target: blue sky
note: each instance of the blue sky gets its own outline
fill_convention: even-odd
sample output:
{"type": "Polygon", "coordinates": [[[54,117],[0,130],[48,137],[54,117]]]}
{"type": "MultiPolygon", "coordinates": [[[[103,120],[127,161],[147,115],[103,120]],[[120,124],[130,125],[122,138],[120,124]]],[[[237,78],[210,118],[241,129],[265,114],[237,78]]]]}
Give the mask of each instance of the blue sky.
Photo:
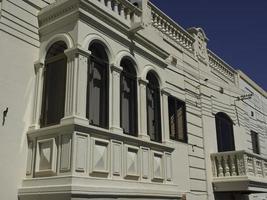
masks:
{"type": "Polygon", "coordinates": [[[202,27],[209,39],[208,48],[210,49],[236,69],[240,69],[244,72],[264,89],[267,90],[267,0],[151,0],[154,4],[162,10],[184,28],[195,27],[202,27]]]}

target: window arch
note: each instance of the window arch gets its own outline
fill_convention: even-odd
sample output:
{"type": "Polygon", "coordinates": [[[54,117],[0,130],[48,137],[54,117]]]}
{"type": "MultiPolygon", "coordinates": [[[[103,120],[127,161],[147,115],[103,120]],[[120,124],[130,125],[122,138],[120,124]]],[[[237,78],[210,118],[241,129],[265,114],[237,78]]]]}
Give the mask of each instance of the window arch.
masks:
{"type": "Polygon", "coordinates": [[[161,137],[161,118],[160,99],[160,92],[158,80],[152,72],[149,72],[146,77],[148,82],[147,87],[147,126],[148,134],[153,142],[154,141],[160,142],[162,138],[161,137]]]}
{"type": "Polygon", "coordinates": [[[136,72],[133,64],[131,60],[127,58],[123,58],[121,61],[120,65],[123,69],[120,80],[120,91],[121,95],[120,99],[121,105],[120,123],[124,133],[127,134],[135,136],[137,135],[137,83],[136,72]]]}
{"type": "Polygon", "coordinates": [[[43,91],[42,105],[41,112],[41,116],[40,123],[41,127],[53,125],[60,123],[60,119],[64,117],[65,101],[66,76],[67,58],[64,52],[67,48],[67,45],[62,41],[58,41],[53,44],[49,49],[46,55],[45,62],[44,74],[43,91]]]}
{"type": "Polygon", "coordinates": [[[108,128],[108,107],[109,109],[108,102],[108,68],[109,64],[108,57],[105,48],[101,43],[93,42],[89,47],[89,51],[91,51],[91,55],[88,61],[88,68],[87,91],[87,99],[86,112],[86,116],[89,120],[90,124],[104,128],[108,128]]]}
{"type": "Polygon", "coordinates": [[[218,152],[230,151],[234,151],[235,149],[234,139],[233,130],[233,123],[231,119],[227,114],[220,112],[215,115],[216,125],[217,138],[218,152]]]}

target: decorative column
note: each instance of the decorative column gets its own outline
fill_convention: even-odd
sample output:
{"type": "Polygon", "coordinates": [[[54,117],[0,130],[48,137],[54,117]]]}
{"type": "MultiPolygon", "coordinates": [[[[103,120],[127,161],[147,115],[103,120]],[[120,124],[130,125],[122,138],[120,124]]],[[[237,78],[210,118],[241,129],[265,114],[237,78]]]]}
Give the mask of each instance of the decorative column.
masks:
{"type": "Polygon", "coordinates": [[[165,144],[170,145],[172,144],[170,140],[170,136],[169,123],[169,118],[168,101],[168,96],[170,96],[170,92],[169,94],[165,89],[161,90],[162,102],[161,109],[162,115],[162,142],[165,144]]]}
{"type": "Polygon", "coordinates": [[[150,140],[150,138],[148,134],[147,133],[147,99],[146,90],[148,82],[147,80],[139,79],[139,109],[140,107],[139,117],[138,117],[140,121],[139,122],[140,129],[139,130],[139,137],[145,140],[150,140]]]}
{"type": "Polygon", "coordinates": [[[112,87],[111,94],[112,98],[111,105],[111,130],[122,134],[123,132],[123,130],[120,125],[120,75],[123,69],[122,67],[114,65],[111,66],[112,80],[111,78],[112,84],[111,82],[112,87]]]}
{"type": "Polygon", "coordinates": [[[34,93],[34,97],[33,104],[34,102],[33,108],[31,126],[30,125],[29,129],[32,130],[40,128],[40,121],[39,123],[41,112],[42,96],[43,84],[43,80],[42,82],[43,76],[44,65],[42,62],[38,61],[34,63],[35,75],[35,80],[34,93]]]}
{"type": "Polygon", "coordinates": [[[66,84],[65,105],[65,116],[61,122],[63,123],[67,123],[84,125],[88,125],[89,123],[88,119],[86,119],[86,100],[87,78],[87,74],[88,60],[91,53],[87,50],[83,49],[79,47],[75,47],[77,48],[67,49],[65,52],[68,60],[67,63],[66,84]]]}

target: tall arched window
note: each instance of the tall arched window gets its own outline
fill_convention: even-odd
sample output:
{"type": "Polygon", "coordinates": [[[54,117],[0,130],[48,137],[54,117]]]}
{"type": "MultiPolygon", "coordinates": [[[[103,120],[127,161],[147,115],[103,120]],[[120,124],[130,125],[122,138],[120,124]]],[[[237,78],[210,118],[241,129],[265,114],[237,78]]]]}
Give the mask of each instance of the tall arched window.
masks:
{"type": "Polygon", "coordinates": [[[67,49],[67,45],[62,41],[58,41],[51,46],[48,51],[45,60],[43,91],[42,105],[41,114],[41,118],[40,123],[41,127],[48,126],[60,123],[60,119],[64,117],[65,99],[66,74],[67,58],[63,51],[67,49]]]}
{"type": "Polygon", "coordinates": [[[135,136],[137,135],[137,92],[136,71],[135,71],[133,63],[129,59],[125,58],[121,61],[120,65],[123,69],[121,76],[120,82],[122,83],[120,84],[121,90],[121,117],[120,119],[122,128],[124,133],[127,134],[135,136]]]}
{"type": "Polygon", "coordinates": [[[161,120],[160,97],[160,93],[158,80],[152,72],[149,72],[147,75],[148,84],[147,85],[147,126],[148,134],[153,142],[154,141],[160,142],[161,140],[161,120]]]}
{"type": "Polygon", "coordinates": [[[215,114],[216,123],[217,141],[218,148],[218,152],[230,151],[234,151],[235,149],[234,139],[233,130],[233,123],[229,116],[224,113],[220,113],[222,112],[215,114]]]}
{"type": "Polygon", "coordinates": [[[108,128],[108,70],[108,57],[105,50],[104,46],[100,44],[95,42],[89,46],[89,51],[91,51],[91,55],[89,59],[88,66],[88,70],[87,93],[87,110],[86,115],[89,120],[90,124],[104,128],[108,128]]]}

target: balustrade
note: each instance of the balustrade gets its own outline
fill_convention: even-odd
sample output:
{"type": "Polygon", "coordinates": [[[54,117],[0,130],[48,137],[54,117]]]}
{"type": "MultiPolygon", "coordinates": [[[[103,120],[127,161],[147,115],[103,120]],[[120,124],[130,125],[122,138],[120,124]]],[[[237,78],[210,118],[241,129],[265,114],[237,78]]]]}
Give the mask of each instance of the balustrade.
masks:
{"type": "Polygon", "coordinates": [[[263,158],[258,155],[246,152],[247,151],[234,151],[230,152],[224,152],[211,154],[212,167],[213,173],[213,178],[232,177],[248,176],[266,178],[267,176],[267,159],[263,158]]]}
{"type": "Polygon", "coordinates": [[[180,26],[167,16],[155,6],[150,2],[149,1],[149,5],[151,9],[152,19],[152,25],[161,32],[170,38],[175,41],[186,49],[190,50],[188,51],[193,51],[193,46],[194,40],[193,38],[187,31],[180,27],[180,26]]]}

